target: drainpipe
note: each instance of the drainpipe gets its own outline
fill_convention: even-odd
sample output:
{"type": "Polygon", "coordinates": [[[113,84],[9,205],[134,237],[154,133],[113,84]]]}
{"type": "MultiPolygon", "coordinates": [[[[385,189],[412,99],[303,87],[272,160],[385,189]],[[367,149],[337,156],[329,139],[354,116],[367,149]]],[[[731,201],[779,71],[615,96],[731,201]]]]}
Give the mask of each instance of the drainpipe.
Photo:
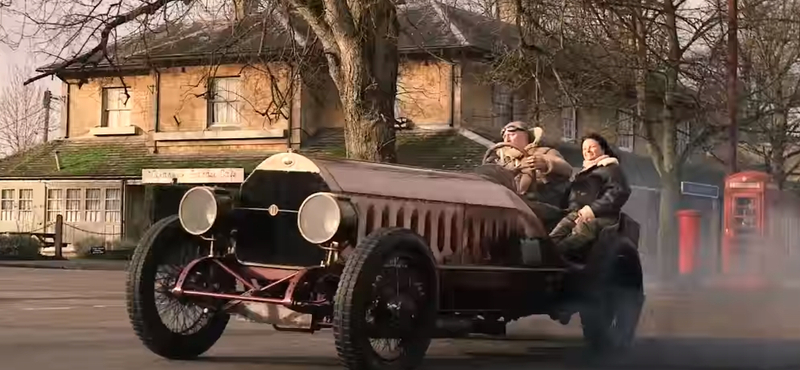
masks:
{"type": "Polygon", "coordinates": [[[455,92],[456,82],[455,63],[451,63],[451,73],[450,80],[451,78],[450,105],[450,114],[449,125],[451,128],[454,127],[455,113],[455,92]]]}
{"type": "Polygon", "coordinates": [[[67,85],[65,100],[66,110],[66,114],[63,135],[64,138],[69,138],[70,115],[70,100],[71,100],[70,96],[71,88],[72,84],[67,81],[64,81],[67,85]]]}
{"type": "Polygon", "coordinates": [[[126,204],[127,194],[127,180],[120,180],[120,185],[121,189],[120,194],[120,227],[119,238],[120,246],[125,238],[127,229],[126,225],[127,219],[125,213],[127,210],[126,204]]]}
{"type": "MultiPolygon", "coordinates": [[[[289,117],[287,121],[287,137],[286,139],[287,151],[293,151],[293,134],[294,132],[293,121],[296,117],[296,113],[300,116],[300,120],[302,120],[302,111],[303,107],[302,92],[303,87],[302,84],[302,78],[299,74],[290,81],[290,90],[289,88],[291,99],[289,105],[289,117]]],[[[295,66],[290,66],[290,76],[295,76],[295,66]]],[[[302,127],[302,122],[300,122],[300,130],[302,127]]],[[[299,135],[302,136],[302,130],[299,135]]],[[[300,140],[302,143],[302,138],[300,140]]]]}
{"type": "Polygon", "coordinates": [[[152,99],[151,111],[152,125],[150,130],[145,130],[146,149],[154,154],[158,153],[158,148],[157,143],[155,140],[155,133],[159,132],[160,120],[160,90],[161,86],[160,79],[160,73],[157,68],[153,67],[151,70],[154,75],[151,93],[152,99]]]}
{"type": "Polygon", "coordinates": [[[160,72],[155,68],[155,83],[154,81],[155,88],[154,111],[154,119],[153,132],[159,132],[160,108],[160,72]]]}

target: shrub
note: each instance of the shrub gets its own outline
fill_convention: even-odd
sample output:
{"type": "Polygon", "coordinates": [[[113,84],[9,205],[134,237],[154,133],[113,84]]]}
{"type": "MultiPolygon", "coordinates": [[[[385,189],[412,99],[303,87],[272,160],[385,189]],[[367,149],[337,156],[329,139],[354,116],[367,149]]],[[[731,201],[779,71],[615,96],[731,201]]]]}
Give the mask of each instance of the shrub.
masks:
{"type": "Polygon", "coordinates": [[[113,241],[112,241],[110,245],[110,249],[117,250],[131,250],[136,248],[137,244],[137,242],[129,239],[117,239],[113,241]]]}
{"type": "Polygon", "coordinates": [[[137,242],[129,239],[118,239],[111,242],[110,250],[106,251],[104,258],[108,259],[117,260],[130,260],[132,256],[137,245],[137,242]]]}
{"type": "Polygon", "coordinates": [[[37,239],[27,235],[0,235],[0,258],[11,259],[36,259],[40,257],[39,252],[41,245],[37,239]]]}
{"type": "Polygon", "coordinates": [[[103,238],[95,236],[90,236],[78,240],[72,243],[73,248],[77,257],[87,257],[91,255],[91,247],[100,247],[105,246],[106,242],[103,238]]]}
{"type": "Polygon", "coordinates": [[[73,248],[78,258],[106,259],[117,260],[130,260],[136,246],[136,242],[126,239],[118,239],[108,242],[102,238],[94,236],[90,236],[79,240],[73,243],[73,248]],[[91,254],[91,247],[107,246],[104,254],[91,254]]]}

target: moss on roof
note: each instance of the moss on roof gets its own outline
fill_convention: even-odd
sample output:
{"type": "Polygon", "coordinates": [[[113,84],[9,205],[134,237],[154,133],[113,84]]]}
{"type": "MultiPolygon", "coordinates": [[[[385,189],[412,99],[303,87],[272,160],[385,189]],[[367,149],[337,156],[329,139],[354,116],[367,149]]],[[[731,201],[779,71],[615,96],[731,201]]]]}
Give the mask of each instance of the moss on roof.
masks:
{"type": "MultiPolygon", "coordinates": [[[[397,162],[401,164],[435,169],[461,171],[469,170],[479,165],[487,148],[461,135],[455,130],[436,131],[418,130],[400,131],[396,135],[397,162]]],[[[342,129],[329,128],[321,130],[303,147],[298,152],[313,156],[345,157],[344,133],[342,129]]]]}
{"type": "MultiPolygon", "coordinates": [[[[145,139],[141,137],[95,138],[61,140],[49,142],[0,160],[0,178],[30,178],[35,179],[58,178],[139,178],[143,168],[194,168],[241,167],[248,173],[273,152],[238,153],[206,155],[198,154],[184,155],[152,154],[147,150],[145,139]]],[[[443,170],[468,170],[479,164],[486,148],[453,131],[415,132],[402,131],[397,137],[398,162],[402,164],[443,170]]],[[[298,151],[304,155],[345,158],[345,151],[343,129],[323,129],[298,151]]]]}
{"type": "Polygon", "coordinates": [[[143,138],[92,138],[88,139],[53,141],[0,160],[0,178],[36,178],[89,177],[116,178],[139,177],[143,168],[194,168],[217,167],[244,167],[248,172],[272,152],[240,154],[233,153],[225,156],[196,154],[188,155],[150,154],[143,138]]]}

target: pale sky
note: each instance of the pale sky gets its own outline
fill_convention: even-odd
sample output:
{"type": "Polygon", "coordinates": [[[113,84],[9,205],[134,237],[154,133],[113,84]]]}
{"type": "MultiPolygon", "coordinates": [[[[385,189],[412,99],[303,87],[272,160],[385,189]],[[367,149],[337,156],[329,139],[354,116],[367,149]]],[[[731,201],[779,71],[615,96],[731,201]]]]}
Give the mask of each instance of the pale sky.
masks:
{"type": "MultiPolygon", "coordinates": [[[[43,65],[48,64],[48,61],[29,52],[28,48],[21,48],[17,50],[12,50],[0,42],[0,72],[0,86],[5,86],[8,81],[8,66],[16,64],[22,66],[26,72],[26,79],[36,75],[35,69],[43,65]]],[[[46,78],[36,82],[37,84],[48,87],[55,94],[60,94],[60,81],[56,78],[46,78]]]]}

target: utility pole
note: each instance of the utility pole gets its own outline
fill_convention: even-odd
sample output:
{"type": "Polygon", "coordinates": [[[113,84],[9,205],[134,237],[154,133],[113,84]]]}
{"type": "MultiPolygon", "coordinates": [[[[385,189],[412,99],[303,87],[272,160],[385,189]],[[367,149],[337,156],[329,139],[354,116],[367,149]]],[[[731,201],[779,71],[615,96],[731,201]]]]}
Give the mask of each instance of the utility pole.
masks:
{"type": "Polygon", "coordinates": [[[738,110],[738,86],[737,88],[738,77],[737,73],[738,69],[738,0],[727,0],[728,20],[727,51],[728,100],[727,105],[729,116],[729,139],[730,145],[729,162],[729,169],[730,173],[734,173],[738,171],[737,161],[738,141],[738,126],[737,122],[738,110]]]}
{"type": "Polygon", "coordinates": [[[44,113],[44,125],[43,142],[47,143],[48,139],[49,129],[50,107],[50,103],[52,98],[52,92],[48,88],[44,93],[43,101],[44,113]]]}

